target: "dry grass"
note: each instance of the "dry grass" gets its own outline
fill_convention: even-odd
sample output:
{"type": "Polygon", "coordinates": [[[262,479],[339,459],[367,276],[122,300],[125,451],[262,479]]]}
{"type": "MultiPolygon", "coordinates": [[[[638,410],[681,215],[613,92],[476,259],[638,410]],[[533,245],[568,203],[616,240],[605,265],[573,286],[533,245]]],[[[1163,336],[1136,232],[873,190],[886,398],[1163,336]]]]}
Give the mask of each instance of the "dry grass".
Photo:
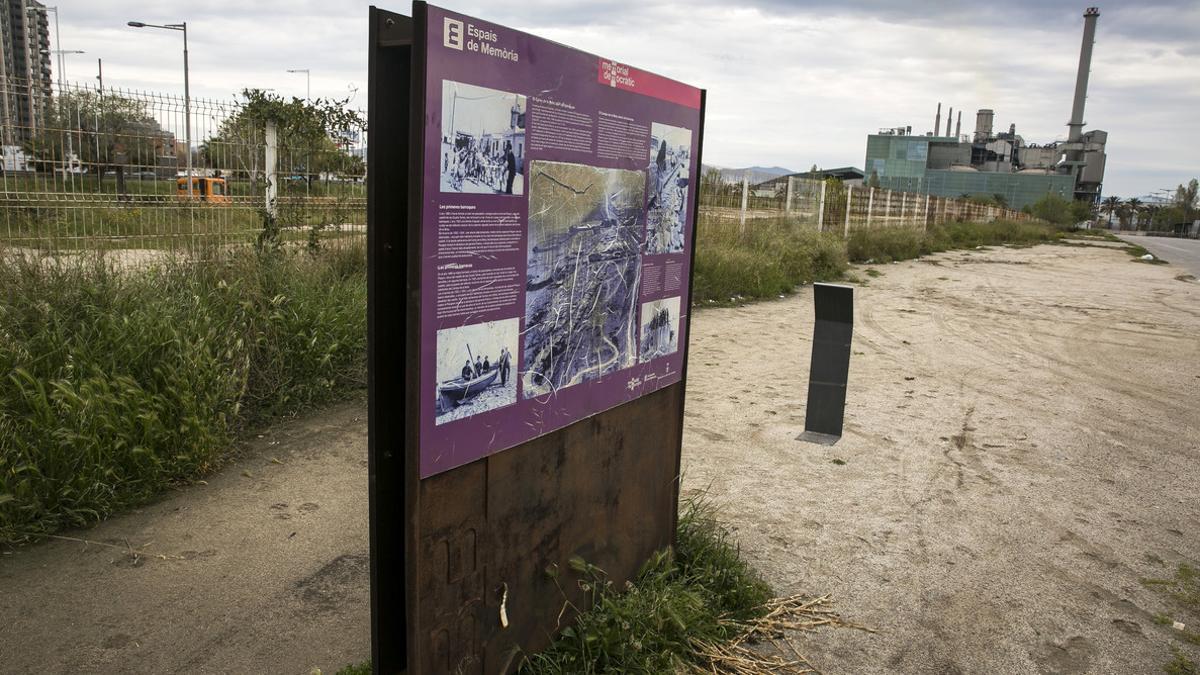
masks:
{"type": "Polygon", "coordinates": [[[812,632],[824,627],[843,627],[875,632],[871,629],[845,621],[831,607],[828,595],[815,598],[802,594],[773,599],[762,606],[762,615],[749,621],[724,618],[720,621],[734,633],[733,638],[723,642],[719,641],[699,640],[692,644],[700,662],[691,664],[691,672],[725,675],[754,675],[777,674],[792,675],[818,672],[792,641],[796,635],[812,632]]]}

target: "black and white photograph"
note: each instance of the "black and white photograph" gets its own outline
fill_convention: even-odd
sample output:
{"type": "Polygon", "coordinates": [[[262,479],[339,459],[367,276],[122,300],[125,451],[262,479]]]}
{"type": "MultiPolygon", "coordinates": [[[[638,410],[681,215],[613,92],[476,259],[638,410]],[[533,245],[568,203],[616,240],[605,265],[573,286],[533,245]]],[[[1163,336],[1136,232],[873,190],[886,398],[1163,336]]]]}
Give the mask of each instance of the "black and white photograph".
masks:
{"type": "Polygon", "coordinates": [[[507,319],[439,330],[437,334],[437,388],[436,424],[440,425],[513,404],[517,401],[516,365],[515,354],[518,342],[519,318],[507,319]]]}
{"type": "Polygon", "coordinates": [[[652,254],[682,252],[684,245],[684,229],[686,221],[691,144],[691,130],[654,122],[651,126],[650,162],[648,167],[649,179],[649,200],[647,206],[647,227],[646,252],[652,254]]]}
{"type": "Polygon", "coordinates": [[[523,389],[525,399],[545,394],[634,365],[636,356],[637,304],[641,270],[641,237],[644,231],[645,172],[536,160],[530,166],[530,194],[523,389]]]}
{"type": "Polygon", "coordinates": [[[526,144],[526,97],[522,95],[448,80],[443,80],[440,169],[440,192],[517,195],[524,195],[524,167],[526,144]]]}
{"type": "Polygon", "coordinates": [[[680,309],[682,299],[678,296],[643,303],[641,308],[640,345],[639,361],[644,363],[659,357],[673,354],[678,350],[680,309]]]}

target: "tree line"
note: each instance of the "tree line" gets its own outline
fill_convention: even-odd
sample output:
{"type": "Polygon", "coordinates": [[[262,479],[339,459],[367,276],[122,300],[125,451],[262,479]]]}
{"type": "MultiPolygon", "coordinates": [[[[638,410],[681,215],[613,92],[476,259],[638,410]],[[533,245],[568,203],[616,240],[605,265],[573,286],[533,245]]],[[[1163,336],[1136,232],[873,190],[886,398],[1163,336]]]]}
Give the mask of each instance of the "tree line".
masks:
{"type": "Polygon", "coordinates": [[[1137,198],[1122,199],[1116,196],[1110,196],[1101,201],[1099,208],[1100,212],[1106,215],[1110,224],[1117,224],[1123,229],[1143,229],[1153,231],[1167,231],[1190,227],[1195,220],[1200,219],[1200,181],[1193,179],[1187,183],[1178,185],[1172,198],[1166,204],[1148,204],[1137,198]]]}
{"type": "MultiPolygon", "coordinates": [[[[219,123],[218,130],[191,150],[194,170],[221,172],[229,178],[249,180],[252,193],[265,177],[265,130],[268,120],[277,124],[280,165],[277,169],[284,178],[309,183],[330,176],[361,178],[365,173],[365,158],[351,151],[367,125],[360,113],[347,108],[348,100],[287,100],[264,90],[244,89],[235,112],[219,123]]],[[[75,91],[60,94],[46,110],[43,120],[22,146],[34,171],[103,175],[115,173],[119,192],[124,193],[125,178],[131,173],[157,175],[160,170],[173,174],[187,165],[187,149],[155,118],[149,102],[111,92],[75,91]]]]}

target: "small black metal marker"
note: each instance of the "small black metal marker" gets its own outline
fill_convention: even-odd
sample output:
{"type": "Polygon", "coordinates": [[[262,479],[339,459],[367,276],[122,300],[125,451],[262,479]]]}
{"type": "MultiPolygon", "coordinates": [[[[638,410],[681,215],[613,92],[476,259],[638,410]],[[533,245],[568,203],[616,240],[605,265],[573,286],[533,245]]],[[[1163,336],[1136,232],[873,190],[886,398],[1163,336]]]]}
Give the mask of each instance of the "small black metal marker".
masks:
{"type": "Polygon", "coordinates": [[[805,431],[796,439],[825,445],[834,445],[842,436],[853,323],[853,288],[848,286],[814,283],[815,324],[806,413],[805,431]]]}

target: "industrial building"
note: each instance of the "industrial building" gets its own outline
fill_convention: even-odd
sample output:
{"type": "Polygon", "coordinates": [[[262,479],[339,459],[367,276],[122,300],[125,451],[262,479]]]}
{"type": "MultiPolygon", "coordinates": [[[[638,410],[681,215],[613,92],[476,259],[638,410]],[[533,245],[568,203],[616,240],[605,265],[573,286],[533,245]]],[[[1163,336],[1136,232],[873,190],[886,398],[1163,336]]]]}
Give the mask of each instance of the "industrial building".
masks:
{"type": "Polygon", "coordinates": [[[0,95],[0,128],[5,136],[2,140],[4,146],[18,145],[27,140],[49,107],[51,95],[51,53],[46,6],[36,0],[0,0],[0,83],[4,83],[0,95]]]}
{"type": "Polygon", "coordinates": [[[841,167],[830,169],[818,169],[814,171],[799,172],[782,175],[752,185],[752,192],[753,196],[771,197],[786,191],[788,182],[793,178],[817,181],[831,179],[838,179],[845,185],[857,187],[863,185],[864,175],[863,171],[854,167],[841,167]]]}
{"type": "Polygon", "coordinates": [[[947,116],[944,133],[941,126],[941,103],[937,109],[933,131],[913,136],[911,126],[887,128],[868,136],[864,169],[869,181],[877,180],[880,187],[950,197],[979,194],[1002,196],[1010,207],[1020,209],[1035,202],[1048,193],[1095,203],[1099,201],[1105,169],[1107,132],[1099,130],[1084,132],[1084,111],[1096,25],[1100,12],[1095,7],[1085,10],[1083,40],[1067,140],[1040,145],[1028,143],[1017,133],[1015,124],[1010,124],[1007,131],[994,131],[995,112],[990,109],[978,109],[973,134],[961,134],[961,110],[955,122],[952,108],[947,116]]]}

